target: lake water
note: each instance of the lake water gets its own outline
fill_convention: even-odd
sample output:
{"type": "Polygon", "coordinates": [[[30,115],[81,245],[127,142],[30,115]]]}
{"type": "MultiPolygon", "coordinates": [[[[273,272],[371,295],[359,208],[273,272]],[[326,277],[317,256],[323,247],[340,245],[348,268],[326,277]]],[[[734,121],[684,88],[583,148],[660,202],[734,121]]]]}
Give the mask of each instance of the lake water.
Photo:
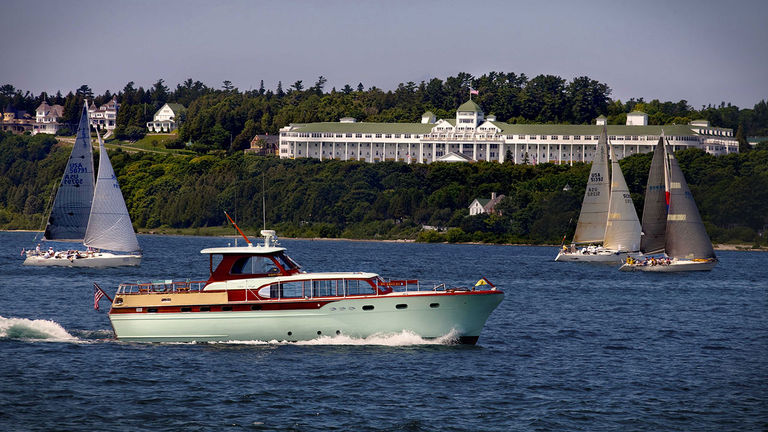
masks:
{"type": "Polygon", "coordinates": [[[198,252],[204,247],[225,245],[233,239],[193,237],[139,236],[146,255],[141,267],[91,270],[22,267],[21,248],[33,246],[34,233],[0,233],[0,430],[164,430],[373,431],[646,430],[683,431],[768,430],[768,253],[719,252],[721,262],[712,272],[683,274],[622,273],[612,266],[554,262],[556,248],[505,246],[282,240],[290,255],[308,271],[373,271],[390,278],[417,278],[427,283],[443,281],[452,286],[468,286],[484,275],[507,294],[488,321],[477,346],[440,345],[405,334],[361,340],[338,338],[303,343],[151,344],[121,343],[112,339],[105,300],[100,311],[94,311],[92,284],[97,281],[112,296],[119,282],[207,278],[208,260],[198,252]]]}

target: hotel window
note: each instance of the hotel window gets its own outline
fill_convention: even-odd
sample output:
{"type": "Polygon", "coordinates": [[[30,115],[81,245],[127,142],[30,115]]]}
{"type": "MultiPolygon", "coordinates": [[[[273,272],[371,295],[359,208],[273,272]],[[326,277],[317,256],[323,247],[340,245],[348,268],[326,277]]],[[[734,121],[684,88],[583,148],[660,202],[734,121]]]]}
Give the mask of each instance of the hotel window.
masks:
{"type": "Polygon", "coordinates": [[[382,134],[375,134],[375,137],[378,138],[382,138],[382,134]]]}
{"type": "Polygon", "coordinates": [[[400,134],[396,134],[395,133],[394,138],[399,138],[402,136],[400,134]]]}
{"type": "Polygon", "coordinates": [[[532,140],[536,140],[537,138],[537,136],[535,135],[531,135],[529,139],[532,140]]]}
{"type": "Polygon", "coordinates": [[[411,134],[404,134],[404,138],[411,138],[411,134]]]}
{"type": "Polygon", "coordinates": [[[392,138],[392,135],[391,134],[387,134],[386,133],[385,138],[392,138]]]}
{"type": "Polygon", "coordinates": [[[343,136],[343,134],[336,134],[335,137],[338,138],[342,138],[343,136]]]}
{"type": "Polygon", "coordinates": [[[356,136],[354,137],[361,138],[362,138],[362,134],[358,133],[354,135],[356,136]]]}
{"type": "Polygon", "coordinates": [[[558,140],[558,136],[556,135],[552,135],[551,138],[551,140],[558,140]]]}
{"type": "Polygon", "coordinates": [[[539,137],[543,140],[546,140],[547,139],[547,135],[542,135],[539,137]]]}
{"type": "Polygon", "coordinates": [[[365,134],[365,137],[368,138],[372,138],[372,134],[365,134]]]}
{"type": "Polygon", "coordinates": [[[347,133],[346,136],[348,138],[352,138],[353,136],[353,134],[349,133],[347,133]]]}

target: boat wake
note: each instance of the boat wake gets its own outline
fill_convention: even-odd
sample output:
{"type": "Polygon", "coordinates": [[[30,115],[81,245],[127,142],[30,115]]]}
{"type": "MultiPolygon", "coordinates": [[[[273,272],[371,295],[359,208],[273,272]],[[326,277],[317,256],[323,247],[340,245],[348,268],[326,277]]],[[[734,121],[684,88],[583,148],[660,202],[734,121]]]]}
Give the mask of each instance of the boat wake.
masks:
{"type": "Polygon", "coordinates": [[[214,344],[264,345],[287,345],[310,346],[391,346],[395,347],[402,346],[436,345],[448,345],[455,344],[458,339],[457,334],[453,331],[446,335],[432,339],[425,339],[415,333],[407,331],[403,331],[399,333],[389,334],[375,334],[365,338],[357,338],[344,335],[328,336],[323,336],[307,341],[296,341],[292,342],[275,340],[267,342],[263,341],[242,341],[210,342],[214,344]]]}
{"type": "Polygon", "coordinates": [[[37,340],[55,342],[70,342],[79,341],[78,338],[70,334],[59,324],[50,320],[32,320],[24,318],[7,318],[0,316],[0,340],[5,339],[37,340]]]}

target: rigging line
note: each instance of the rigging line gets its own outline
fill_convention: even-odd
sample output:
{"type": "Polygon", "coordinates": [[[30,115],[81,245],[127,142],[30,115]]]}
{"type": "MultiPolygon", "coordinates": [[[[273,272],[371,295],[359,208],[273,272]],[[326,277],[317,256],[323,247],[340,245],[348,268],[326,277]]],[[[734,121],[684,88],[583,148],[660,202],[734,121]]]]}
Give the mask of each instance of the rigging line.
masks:
{"type": "Polygon", "coordinates": [[[266,222],[265,193],[265,170],[263,170],[262,173],[262,202],[263,224],[263,229],[266,230],[266,222]]]}

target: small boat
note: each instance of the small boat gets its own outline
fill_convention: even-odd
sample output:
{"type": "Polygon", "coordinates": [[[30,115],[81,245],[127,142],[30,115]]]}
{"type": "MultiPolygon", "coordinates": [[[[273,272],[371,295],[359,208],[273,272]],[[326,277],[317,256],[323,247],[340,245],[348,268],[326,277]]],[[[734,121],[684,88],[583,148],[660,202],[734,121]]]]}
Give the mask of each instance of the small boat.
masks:
{"type": "Polygon", "coordinates": [[[620,271],[674,272],[697,271],[710,271],[718,262],[710,239],[707,233],[692,194],[676,159],[665,143],[663,134],[657,143],[650,167],[643,212],[641,250],[646,255],[646,259],[635,259],[631,257],[620,267],[620,271]]]}
{"type": "Polygon", "coordinates": [[[426,339],[447,337],[460,343],[475,344],[488,317],[503,299],[503,293],[483,278],[472,288],[446,288],[443,284],[426,289],[416,280],[385,280],[375,273],[347,272],[307,273],[278,246],[275,231],[262,229],[263,245],[254,246],[245,235],[248,245],[207,248],[200,253],[209,255],[210,275],[207,281],[185,281],[163,280],[147,283],[127,283],[119,285],[110,309],[109,316],[116,338],[122,341],[155,342],[255,341],[301,341],[340,335],[359,338],[411,332],[426,339]]]}
{"type": "Polygon", "coordinates": [[[70,242],[83,242],[86,250],[75,250],[55,251],[52,246],[42,251],[40,245],[26,252],[24,265],[33,266],[85,267],[94,268],[139,265],[142,258],[139,245],[115,174],[103,142],[97,130],[99,145],[99,169],[97,180],[94,181],[93,159],[87,105],[83,109],[74,145],[47,221],[43,240],[70,242]],[[121,255],[101,250],[129,252],[121,255]]]}
{"type": "Polygon", "coordinates": [[[573,240],[570,246],[564,245],[554,261],[609,263],[618,263],[623,261],[629,256],[638,257],[641,237],[641,226],[626,182],[617,158],[608,142],[607,131],[603,126],[598,142],[579,218],[573,240]],[[611,174],[609,183],[608,166],[608,151],[611,155],[611,174]],[[587,245],[577,248],[578,244],[587,245]]]}

